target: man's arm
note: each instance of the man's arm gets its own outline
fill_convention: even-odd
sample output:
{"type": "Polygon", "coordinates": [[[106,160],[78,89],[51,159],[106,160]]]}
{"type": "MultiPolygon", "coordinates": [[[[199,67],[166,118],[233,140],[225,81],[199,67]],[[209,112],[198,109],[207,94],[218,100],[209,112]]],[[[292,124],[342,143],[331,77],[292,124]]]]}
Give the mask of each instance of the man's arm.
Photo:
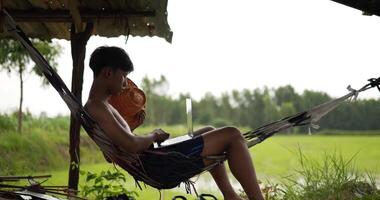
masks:
{"type": "Polygon", "coordinates": [[[92,104],[85,106],[89,113],[99,125],[105,133],[112,141],[115,144],[119,147],[131,153],[136,153],[141,152],[149,148],[152,143],[161,139],[163,139],[159,131],[155,131],[145,136],[134,136],[130,131],[129,127],[123,127],[118,121],[111,111],[106,105],[102,104],[92,104]]]}

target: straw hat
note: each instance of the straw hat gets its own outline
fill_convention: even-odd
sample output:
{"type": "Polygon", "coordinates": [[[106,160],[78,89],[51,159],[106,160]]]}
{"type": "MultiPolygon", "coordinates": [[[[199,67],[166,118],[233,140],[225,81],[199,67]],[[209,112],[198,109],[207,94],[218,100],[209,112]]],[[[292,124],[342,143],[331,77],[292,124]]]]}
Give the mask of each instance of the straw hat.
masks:
{"type": "Polygon", "coordinates": [[[126,89],[122,91],[119,95],[112,95],[108,100],[109,103],[119,112],[121,116],[125,119],[132,130],[134,129],[143,123],[143,122],[139,120],[139,113],[141,112],[145,112],[145,109],[146,97],[143,91],[138,88],[135,83],[132,82],[132,80],[128,79],[127,80],[128,85],[126,89]]]}

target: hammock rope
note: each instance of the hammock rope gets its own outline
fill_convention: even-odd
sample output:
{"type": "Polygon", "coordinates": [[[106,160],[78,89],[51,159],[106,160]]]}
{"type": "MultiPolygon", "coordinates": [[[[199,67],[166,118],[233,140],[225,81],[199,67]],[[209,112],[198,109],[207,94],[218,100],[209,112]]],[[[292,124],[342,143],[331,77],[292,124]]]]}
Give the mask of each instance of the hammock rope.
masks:
{"type": "Polygon", "coordinates": [[[316,124],[320,119],[333,110],[339,105],[345,101],[348,100],[352,101],[357,99],[358,95],[362,92],[375,87],[380,91],[380,78],[372,78],[367,80],[370,82],[358,90],[352,89],[350,85],[346,88],[351,92],[341,97],[316,106],[310,109],[282,119],[263,126],[251,131],[249,131],[243,134],[247,141],[248,148],[262,142],[276,133],[287,129],[292,127],[308,125],[316,129],[320,128],[316,124]]]}
{"type": "MultiPolygon", "coordinates": [[[[221,163],[226,159],[226,155],[209,156],[204,158],[191,158],[176,152],[159,153],[151,151],[146,151],[147,154],[133,154],[126,152],[119,148],[117,148],[85,110],[81,104],[70,91],[60,77],[37,50],[33,46],[22,30],[17,25],[10,15],[3,9],[5,25],[9,33],[15,38],[20,41],[30,55],[33,60],[41,70],[51,84],[58,92],[69,108],[73,116],[80,119],[83,127],[100,149],[112,162],[117,164],[133,176],[137,184],[141,181],[149,185],[158,189],[169,189],[178,186],[181,182],[190,183],[188,179],[194,176],[212,168],[221,163]],[[180,174],[173,171],[171,176],[178,179],[171,182],[165,182],[155,179],[148,175],[141,163],[139,156],[150,156],[154,155],[156,160],[152,160],[149,164],[158,169],[162,168],[162,162],[156,162],[159,160],[178,166],[191,166],[194,160],[199,159],[212,159],[214,163],[201,169],[188,170],[188,173],[180,174]]],[[[369,89],[375,87],[380,91],[380,77],[367,80],[370,82],[358,90],[354,90],[350,86],[347,88],[350,92],[346,95],[314,107],[309,110],[293,115],[263,126],[243,134],[247,142],[248,147],[252,147],[270,137],[276,133],[295,126],[309,125],[313,127],[318,127],[314,124],[340,104],[350,98],[356,99],[359,93],[369,89]]],[[[188,184],[186,188],[190,188],[188,184]]]]}

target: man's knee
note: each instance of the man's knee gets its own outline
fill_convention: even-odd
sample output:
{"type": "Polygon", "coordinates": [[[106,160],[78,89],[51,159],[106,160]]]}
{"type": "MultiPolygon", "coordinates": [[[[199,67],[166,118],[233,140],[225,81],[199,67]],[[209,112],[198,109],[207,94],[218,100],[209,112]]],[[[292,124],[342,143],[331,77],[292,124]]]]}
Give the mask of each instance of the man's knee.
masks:
{"type": "Polygon", "coordinates": [[[240,131],[240,130],[235,127],[231,126],[229,126],[221,128],[227,133],[228,133],[229,137],[231,137],[230,139],[234,141],[239,140],[244,140],[244,139],[240,131]]]}
{"type": "Polygon", "coordinates": [[[203,128],[206,132],[211,131],[216,129],[216,128],[210,125],[208,125],[203,128]]]}

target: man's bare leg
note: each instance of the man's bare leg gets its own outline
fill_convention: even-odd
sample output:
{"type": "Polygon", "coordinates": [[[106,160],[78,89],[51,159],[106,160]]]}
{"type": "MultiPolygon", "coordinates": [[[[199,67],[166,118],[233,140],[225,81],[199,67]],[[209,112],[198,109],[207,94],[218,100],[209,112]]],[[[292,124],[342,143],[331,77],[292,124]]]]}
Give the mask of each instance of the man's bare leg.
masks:
{"type": "MultiPolygon", "coordinates": [[[[218,187],[222,193],[225,199],[233,200],[234,199],[240,199],[238,195],[234,190],[228,178],[228,177],[224,163],[221,163],[221,164],[214,167],[213,169],[209,170],[212,176],[218,187]]],[[[204,134],[204,133],[215,130],[215,128],[211,126],[206,126],[194,132],[194,135],[204,134]]]]}
{"type": "Polygon", "coordinates": [[[237,199],[241,200],[240,199],[238,195],[234,190],[228,178],[227,172],[226,171],[225,166],[222,162],[222,164],[216,166],[212,169],[210,171],[211,174],[218,187],[222,193],[225,200],[226,199],[232,200],[237,199]]]}
{"type": "MultiPolygon", "coordinates": [[[[202,152],[202,156],[217,155],[226,152],[229,165],[232,173],[236,178],[242,186],[249,199],[256,200],[264,200],[260,190],[255,171],[253,164],[251,159],[244,139],[241,134],[239,130],[233,127],[225,127],[208,132],[202,135],[204,142],[204,147],[202,152]]],[[[228,177],[224,178],[220,171],[216,171],[217,179],[215,179],[219,187],[221,191],[225,190],[227,191],[229,190],[228,185],[224,188],[220,188],[218,182],[219,180],[222,187],[225,185],[225,182],[228,177]]],[[[204,164],[210,164],[208,161],[204,164]]]]}

